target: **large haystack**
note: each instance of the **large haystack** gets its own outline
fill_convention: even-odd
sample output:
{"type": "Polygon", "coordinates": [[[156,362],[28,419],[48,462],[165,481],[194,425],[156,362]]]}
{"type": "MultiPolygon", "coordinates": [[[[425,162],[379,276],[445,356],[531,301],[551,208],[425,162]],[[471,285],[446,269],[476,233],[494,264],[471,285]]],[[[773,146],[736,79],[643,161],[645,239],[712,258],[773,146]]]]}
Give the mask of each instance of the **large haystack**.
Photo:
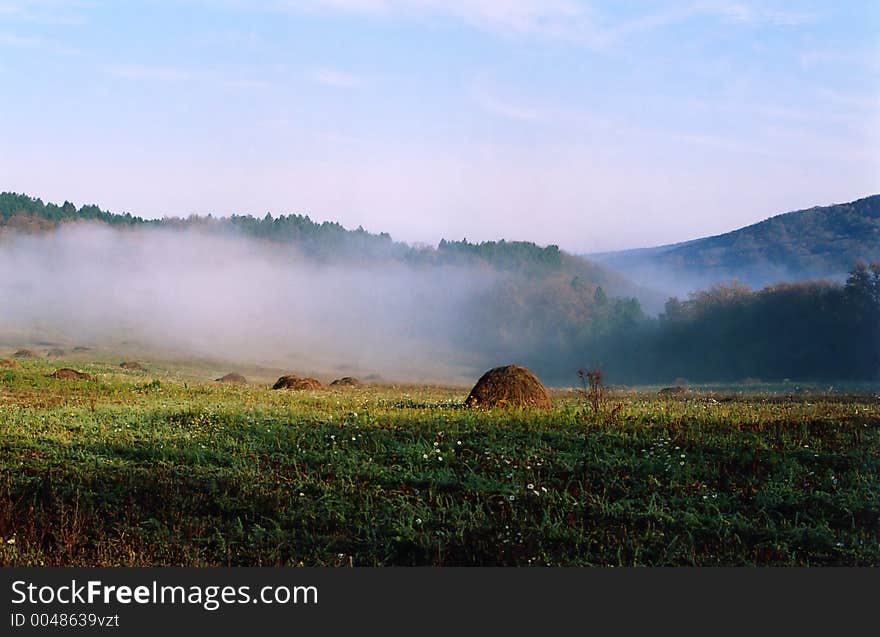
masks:
{"type": "Polygon", "coordinates": [[[215,379],[215,382],[218,382],[228,384],[247,384],[247,379],[243,375],[236,373],[229,373],[219,378],[215,379]]]}
{"type": "Polygon", "coordinates": [[[495,368],[485,373],[478,381],[465,401],[465,406],[486,408],[499,407],[508,407],[548,409],[552,407],[552,402],[548,392],[539,379],[529,370],[520,366],[511,365],[495,368]]]}
{"type": "Polygon", "coordinates": [[[76,370],[68,368],[60,368],[50,375],[50,376],[57,379],[66,380],[94,380],[94,377],[86,373],[80,372],[76,370]]]}
{"type": "Polygon", "coordinates": [[[362,387],[363,383],[356,378],[352,377],[344,377],[335,380],[330,383],[330,387],[340,388],[349,387],[362,387]]]}
{"type": "Polygon", "coordinates": [[[308,390],[323,390],[327,387],[322,383],[314,378],[302,377],[295,375],[288,375],[280,377],[273,387],[273,389],[308,390]]]}
{"type": "Polygon", "coordinates": [[[36,358],[37,354],[33,350],[27,349],[20,349],[13,354],[14,357],[19,358],[36,358]]]}
{"type": "Polygon", "coordinates": [[[4,368],[16,370],[21,368],[19,363],[13,359],[4,359],[0,361],[0,368],[4,368]]]}
{"type": "Polygon", "coordinates": [[[146,369],[141,363],[133,361],[127,361],[120,363],[120,368],[131,371],[145,371],[146,369]]]}

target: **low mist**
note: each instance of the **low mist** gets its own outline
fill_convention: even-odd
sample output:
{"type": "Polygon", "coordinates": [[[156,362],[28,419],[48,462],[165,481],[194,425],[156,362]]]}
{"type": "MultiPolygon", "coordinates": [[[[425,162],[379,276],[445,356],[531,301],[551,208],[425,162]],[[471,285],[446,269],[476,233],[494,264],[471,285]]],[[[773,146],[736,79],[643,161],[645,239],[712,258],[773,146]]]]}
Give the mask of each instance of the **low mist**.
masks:
{"type": "Polygon", "coordinates": [[[241,364],[274,366],[298,373],[331,375],[341,371],[405,381],[452,381],[472,377],[480,363],[456,344],[462,306],[492,285],[494,276],[487,270],[453,266],[422,268],[395,263],[377,264],[324,265],[300,256],[292,246],[231,236],[152,229],[116,229],[81,223],[38,235],[8,234],[0,238],[0,332],[24,334],[31,342],[50,337],[72,345],[131,345],[197,355],[241,364]]]}

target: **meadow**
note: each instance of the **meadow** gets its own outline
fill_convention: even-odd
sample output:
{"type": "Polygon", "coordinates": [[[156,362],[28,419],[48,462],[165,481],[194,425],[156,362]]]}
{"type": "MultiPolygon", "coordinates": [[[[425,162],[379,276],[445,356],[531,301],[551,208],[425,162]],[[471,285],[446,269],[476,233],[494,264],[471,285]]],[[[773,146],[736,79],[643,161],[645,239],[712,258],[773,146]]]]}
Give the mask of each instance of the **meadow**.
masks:
{"type": "Polygon", "coordinates": [[[662,565],[880,565],[880,398],[875,387],[854,395],[837,391],[772,391],[768,388],[706,388],[678,396],[657,396],[656,388],[612,391],[598,414],[573,390],[555,390],[552,411],[464,409],[467,387],[374,386],[310,392],[271,391],[266,384],[222,386],[206,371],[148,365],[144,371],[123,370],[109,360],[90,362],[86,352],[75,360],[22,359],[20,369],[0,369],[0,566],[146,565],[327,566],[430,565],[607,566],[662,565]],[[47,375],[67,365],[93,375],[95,380],[60,380],[47,375]]]}

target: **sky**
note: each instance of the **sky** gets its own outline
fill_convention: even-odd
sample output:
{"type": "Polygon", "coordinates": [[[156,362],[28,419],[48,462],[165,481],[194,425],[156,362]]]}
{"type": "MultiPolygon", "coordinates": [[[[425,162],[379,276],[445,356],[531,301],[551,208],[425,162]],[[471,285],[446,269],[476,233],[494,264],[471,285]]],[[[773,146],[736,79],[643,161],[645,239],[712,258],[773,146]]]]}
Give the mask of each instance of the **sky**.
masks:
{"type": "Polygon", "coordinates": [[[880,2],[781,1],[379,0],[0,0],[0,190],[21,192],[59,203],[66,200],[149,217],[244,213],[305,214],[427,245],[446,238],[531,240],[581,253],[663,244],[727,231],[790,210],[853,200],[880,190],[880,2]]]}

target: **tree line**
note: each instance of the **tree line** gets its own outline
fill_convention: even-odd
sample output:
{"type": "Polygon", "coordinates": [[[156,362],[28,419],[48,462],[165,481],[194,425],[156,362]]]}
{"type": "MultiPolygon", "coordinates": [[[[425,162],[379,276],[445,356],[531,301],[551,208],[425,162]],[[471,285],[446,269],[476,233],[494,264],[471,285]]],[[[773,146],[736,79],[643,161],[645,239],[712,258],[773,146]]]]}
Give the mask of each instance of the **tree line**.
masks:
{"type": "Polygon", "coordinates": [[[611,383],[666,383],[682,377],[695,382],[736,381],[754,377],[764,380],[880,380],[880,263],[856,264],[845,284],[823,281],[776,285],[755,290],[734,282],[692,293],[687,299],[670,298],[659,316],[648,316],[620,278],[595,264],[565,253],[554,245],[543,247],[524,241],[442,241],[435,247],[417,247],[395,241],[386,233],[373,234],[361,228],[350,230],[335,222],[315,222],[305,215],[214,217],[210,215],[146,220],[136,216],[106,212],[91,204],[77,208],[68,201],[59,206],[17,193],[0,193],[0,226],[26,232],[49,230],[63,223],[97,221],[115,227],[156,227],[224,233],[292,244],[300,253],[322,262],[391,260],[419,267],[443,265],[480,266],[500,274],[492,286],[475,295],[459,320],[458,342],[490,362],[527,364],[551,382],[571,383],[576,369],[600,366],[611,383]]]}
{"type": "Polygon", "coordinates": [[[148,220],[128,213],[121,214],[104,211],[95,205],[84,205],[79,208],[67,200],[60,206],[24,194],[5,192],[0,194],[0,227],[26,232],[44,232],[62,224],[95,221],[115,227],[155,227],[232,235],[290,244],[301,254],[319,261],[366,261],[389,260],[400,261],[413,265],[485,265],[493,269],[531,274],[539,274],[572,267],[557,246],[540,247],[529,241],[488,241],[478,243],[442,240],[436,248],[425,246],[418,247],[394,241],[387,232],[371,233],[360,227],[351,231],[335,221],[315,222],[308,215],[294,214],[274,216],[269,213],[262,217],[239,214],[223,217],[191,215],[185,218],[169,217],[148,220]]]}
{"type": "Polygon", "coordinates": [[[663,313],[655,317],[646,316],[635,298],[610,298],[599,288],[558,280],[532,287],[513,281],[494,287],[473,309],[468,334],[471,344],[490,358],[521,360],[552,382],[571,384],[579,367],[601,368],[611,383],[671,383],[681,378],[694,382],[740,382],[749,378],[767,381],[880,381],[880,262],[855,265],[845,283],[818,281],[773,285],[754,291],[739,283],[720,284],[693,293],[685,300],[669,298],[663,313]]]}

